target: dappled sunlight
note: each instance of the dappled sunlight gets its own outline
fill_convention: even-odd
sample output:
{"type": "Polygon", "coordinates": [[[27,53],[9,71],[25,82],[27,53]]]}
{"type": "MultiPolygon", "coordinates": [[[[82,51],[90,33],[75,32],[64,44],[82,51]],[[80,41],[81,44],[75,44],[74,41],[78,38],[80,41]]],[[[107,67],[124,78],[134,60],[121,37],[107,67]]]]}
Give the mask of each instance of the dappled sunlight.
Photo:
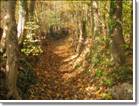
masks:
{"type": "Polygon", "coordinates": [[[77,71],[75,73],[75,71],[68,73],[64,73],[62,77],[63,80],[64,78],[64,81],[68,81],[70,79],[74,78],[83,71],[79,70],[77,71]]]}
{"type": "Polygon", "coordinates": [[[54,1],[50,0],[46,1],[40,0],[0,0],[1,7],[0,26],[0,77],[2,81],[0,81],[0,99],[15,100],[21,99],[26,100],[98,100],[124,100],[133,99],[134,77],[135,69],[133,65],[133,44],[133,11],[132,0],[127,0],[123,1],[117,0],[109,0],[105,1],[93,0],[85,0],[81,1],[69,0],[54,1]]]}
{"type": "MultiPolygon", "coordinates": [[[[61,41],[61,44],[57,43],[57,41],[53,42],[52,41],[48,41],[48,43],[47,48],[45,45],[44,49],[47,50],[41,58],[40,61],[36,67],[36,69],[35,70],[38,76],[40,81],[37,85],[42,84],[43,87],[42,91],[45,90],[47,91],[44,94],[47,92],[49,93],[47,93],[49,96],[46,95],[45,99],[55,99],[53,98],[62,99],[62,98],[69,99],[74,98],[79,99],[80,97],[78,93],[82,93],[84,90],[85,89],[81,87],[85,87],[84,85],[88,84],[83,84],[80,82],[77,86],[76,78],[81,78],[80,75],[82,75],[84,70],[83,65],[78,66],[75,68],[73,68],[73,65],[76,59],[78,60],[79,56],[74,53],[72,47],[69,46],[70,42],[69,41],[68,43],[69,39],[68,37],[63,43],[61,41]],[[74,85],[73,82],[73,81],[75,81],[74,85]],[[55,93],[53,92],[54,90],[55,92],[55,93]],[[66,87],[66,91],[65,89],[66,87]],[[76,94],[77,92],[77,96],[76,94]]],[[[30,99],[34,99],[37,94],[36,92],[34,93],[30,91],[32,90],[39,90],[41,89],[40,88],[35,85],[36,86],[32,86],[29,92],[33,96],[30,96],[30,99]],[[39,89],[35,89],[38,88],[39,88],[39,89]]],[[[59,40],[58,42],[60,42],[59,40]]],[[[41,99],[40,97],[39,99],[41,99]]]]}

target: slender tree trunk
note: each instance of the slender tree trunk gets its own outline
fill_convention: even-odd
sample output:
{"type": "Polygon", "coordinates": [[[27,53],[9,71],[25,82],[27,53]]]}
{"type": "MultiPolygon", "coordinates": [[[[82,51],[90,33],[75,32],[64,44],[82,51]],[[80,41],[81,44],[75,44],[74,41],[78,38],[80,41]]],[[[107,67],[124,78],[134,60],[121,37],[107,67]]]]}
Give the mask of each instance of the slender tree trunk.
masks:
{"type": "Polygon", "coordinates": [[[30,17],[28,18],[32,18],[34,14],[35,4],[36,0],[31,0],[30,2],[29,11],[29,15],[30,17]]]}
{"type": "Polygon", "coordinates": [[[15,99],[20,99],[20,98],[16,84],[17,84],[18,67],[18,48],[17,33],[17,29],[15,17],[15,11],[16,1],[14,0],[11,0],[7,1],[7,9],[6,26],[6,53],[7,57],[6,68],[6,74],[7,84],[8,92],[7,97],[9,98],[11,97],[15,99]]]}
{"type": "Polygon", "coordinates": [[[77,43],[78,41],[76,48],[76,53],[80,54],[81,47],[83,42],[83,38],[82,33],[81,24],[79,22],[79,34],[80,32],[78,39],[77,43]]]}
{"type": "Polygon", "coordinates": [[[0,42],[2,37],[3,31],[3,30],[4,29],[0,28],[0,42]]]}
{"type": "Polygon", "coordinates": [[[93,6],[93,0],[91,0],[91,35],[93,39],[94,37],[94,19],[93,6]]]}
{"type": "Polygon", "coordinates": [[[94,35],[95,36],[99,34],[99,16],[98,5],[97,1],[93,1],[92,3],[93,15],[93,19],[94,17],[93,22],[93,26],[94,28],[93,27],[94,35]]]}
{"type": "Polygon", "coordinates": [[[35,4],[36,0],[32,0],[29,2],[29,6],[27,6],[27,1],[25,0],[20,0],[19,3],[20,8],[19,9],[19,16],[18,31],[18,38],[19,38],[18,42],[20,47],[22,47],[23,43],[24,40],[28,32],[27,30],[24,30],[24,24],[25,26],[26,22],[31,21],[33,21],[33,19],[35,4]]]}
{"type": "Polygon", "coordinates": [[[24,27],[26,19],[27,20],[26,16],[27,8],[27,1],[23,0],[19,0],[19,17],[17,29],[18,33],[17,36],[18,34],[19,41],[18,39],[19,44],[22,44],[24,36],[23,38],[24,35],[23,33],[24,31],[24,27]]]}
{"type": "MultiPolygon", "coordinates": [[[[130,48],[133,49],[133,4],[131,7],[131,28],[130,41],[130,48]]],[[[131,0],[131,2],[132,2],[132,1],[131,0]]]]}
{"type": "Polygon", "coordinates": [[[6,9],[5,6],[6,8],[6,1],[0,1],[0,27],[2,28],[1,32],[2,31],[0,35],[1,36],[0,43],[0,52],[4,53],[5,51],[5,40],[6,36],[5,31],[5,26],[4,28],[5,23],[4,19],[6,14],[5,15],[6,11],[5,13],[6,9]]]}
{"type": "Polygon", "coordinates": [[[94,46],[95,42],[95,39],[97,35],[98,35],[100,31],[99,30],[99,16],[98,5],[97,1],[95,1],[91,0],[91,34],[93,42],[93,47],[92,45],[93,49],[95,45],[94,46]]]}
{"type": "Polygon", "coordinates": [[[108,23],[109,15],[109,5],[110,1],[105,1],[104,6],[105,4],[105,11],[107,12],[104,12],[102,20],[103,20],[102,25],[102,33],[104,36],[108,36],[109,32],[109,27],[108,29],[109,25],[108,23]]]}
{"type": "Polygon", "coordinates": [[[121,65],[125,63],[125,51],[123,47],[125,43],[124,41],[122,27],[122,1],[120,0],[114,0],[116,1],[111,1],[111,5],[110,14],[112,23],[111,26],[113,26],[109,29],[111,29],[112,45],[112,53],[115,63],[119,64],[121,65]]]}

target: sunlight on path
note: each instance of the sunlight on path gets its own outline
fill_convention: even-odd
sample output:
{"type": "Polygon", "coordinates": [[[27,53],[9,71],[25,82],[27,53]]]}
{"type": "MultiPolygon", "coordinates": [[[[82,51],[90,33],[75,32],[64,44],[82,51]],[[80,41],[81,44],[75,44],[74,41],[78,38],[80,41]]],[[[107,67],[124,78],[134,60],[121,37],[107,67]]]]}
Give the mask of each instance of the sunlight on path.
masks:
{"type": "MultiPolygon", "coordinates": [[[[93,81],[92,76],[89,75],[83,72],[82,71],[82,67],[76,68],[78,69],[73,69],[72,64],[74,63],[71,63],[73,60],[77,55],[73,52],[71,44],[71,38],[69,37],[70,38],[63,39],[56,41],[49,41],[47,46],[45,47],[44,48],[45,52],[44,53],[40,59],[40,61],[36,67],[35,70],[38,77],[38,82],[37,84],[32,86],[29,90],[30,95],[29,99],[40,99],[53,100],[57,100],[62,99],[60,100],[71,99],[98,99],[98,98],[95,93],[91,88],[90,85],[94,86],[93,85],[93,81]]],[[[93,88],[95,89],[97,88],[95,87],[93,88]]]]}

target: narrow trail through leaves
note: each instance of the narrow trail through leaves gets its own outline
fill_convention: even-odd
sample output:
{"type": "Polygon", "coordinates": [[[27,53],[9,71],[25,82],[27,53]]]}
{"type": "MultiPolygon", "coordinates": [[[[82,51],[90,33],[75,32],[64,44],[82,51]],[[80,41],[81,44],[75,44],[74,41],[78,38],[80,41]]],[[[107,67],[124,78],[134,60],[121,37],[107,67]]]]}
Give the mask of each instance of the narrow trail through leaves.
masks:
{"type": "Polygon", "coordinates": [[[38,79],[38,83],[34,85],[29,89],[29,93],[30,93],[29,99],[34,99],[39,100],[43,99],[48,100],[63,100],[86,99],[100,99],[99,93],[104,89],[100,88],[99,88],[94,85],[94,81],[93,76],[86,73],[78,69],[73,69],[72,66],[72,60],[68,61],[64,61],[66,60],[70,57],[74,55],[74,53],[71,44],[71,38],[67,38],[56,41],[49,41],[45,42],[47,43],[44,47],[44,53],[41,57],[40,60],[35,68],[35,71],[37,75],[38,79]]]}

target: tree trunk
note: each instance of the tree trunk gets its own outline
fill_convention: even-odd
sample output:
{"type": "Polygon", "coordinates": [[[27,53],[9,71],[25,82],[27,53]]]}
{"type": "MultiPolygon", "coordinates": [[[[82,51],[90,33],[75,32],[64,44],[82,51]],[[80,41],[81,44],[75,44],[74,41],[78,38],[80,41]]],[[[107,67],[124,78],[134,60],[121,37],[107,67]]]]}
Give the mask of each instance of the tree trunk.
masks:
{"type": "Polygon", "coordinates": [[[130,41],[130,48],[133,49],[133,4],[131,7],[131,28],[130,41]]]}
{"type": "Polygon", "coordinates": [[[102,24],[102,35],[107,36],[108,36],[109,32],[109,27],[108,29],[109,25],[108,21],[109,15],[109,9],[110,1],[104,1],[106,2],[102,5],[105,5],[105,12],[103,12],[102,21],[103,21],[102,24]]]}
{"type": "Polygon", "coordinates": [[[111,23],[112,21],[111,26],[113,26],[109,29],[111,29],[112,45],[112,53],[114,60],[115,63],[120,65],[125,63],[125,51],[123,47],[125,43],[124,40],[122,30],[122,1],[120,0],[114,0],[116,1],[111,1],[110,13],[111,19],[111,23]]]}
{"type": "Polygon", "coordinates": [[[0,43],[0,52],[4,53],[5,51],[5,37],[6,39],[5,30],[5,26],[4,28],[5,23],[4,19],[6,14],[5,15],[6,11],[6,8],[5,10],[6,5],[6,1],[0,1],[0,27],[2,28],[0,36],[1,36],[0,43]]]}
{"type": "Polygon", "coordinates": [[[23,40],[24,36],[23,38],[24,35],[23,34],[25,22],[27,20],[26,16],[27,8],[27,1],[23,0],[19,0],[19,17],[17,30],[18,32],[17,36],[18,34],[19,41],[18,39],[19,44],[22,44],[23,40]]]}
{"type": "Polygon", "coordinates": [[[81,26],[83,25],[79,24],[79,32],[80,30],[79,34],[80,32],[78,39],[77,43],[78,41],[76,48],[76,53],[79,55],[81,53],[81,49],[82,45],[84,39],[82,33],[82,27],[81,26]]]}
{"type": "Polygon", "coordinates": [[[93,44],[92,42],[92,47],[93,49],[95,45],[93,45],[97,42],[95,40],[96,36],[100,33],[97,32],[101,32],[99,30],[99,18],[98,5],[97,1],[95,1],[91,0],[91,33],[93,44]]]}
{"type": "Polygon", "coordinates": [[[18,35],[19,41],[18,39],[19,47],[22,47],[23,43],[24,40],[28,32],[27,30],[24,30],[24,26],[26,22],[31,21],[33,21],[33,19],[35,4],[36,0],[31,0],[29,3],[29,8],[27,5],[27,1],[25,0],[20,0],[19,3],[20,8],[19,9],[19,16],[18,31],[18,35]]]}
{"type": "Polygon", "coordinates": [[[31,0],[30,2],[29,11],[29,15],[30,17],[28,18],[32,18],[34,14],[35,4],[36,0],[31,0]]]}
{"type": "Polygon", "coordinates": [[[93,0],[91,0],[91,35],[93,39],[94,37],[94,13],[93,0]]]}
{"type": "Polygon", "coordinates": [[[4,29],[0,28],[0,42],[2,37],[3,31],[3,30],[4,29]]]}
{"type": "Polygon", "coordinates": [[[93,1],[92,3],[93,15],[93,28],[94,36],[98,35],[99,29],[99,18],[98,5],[97,1],[93,1]]]}
{"type": "Polygon", "coordinates": [[[7,1],[7,9],[6,26],[6,53],[7,57],[6,68],[6,74],[7,84],[8,92],[7,97],[9,98],[20,99],[19,92],[18,94],[17,85],[16,87],[17,82],[18,66],[18,48],[17,33],[17,29],[15,17],[15,11],[16,1],[12,1],[11,0],[7,1]]]}

